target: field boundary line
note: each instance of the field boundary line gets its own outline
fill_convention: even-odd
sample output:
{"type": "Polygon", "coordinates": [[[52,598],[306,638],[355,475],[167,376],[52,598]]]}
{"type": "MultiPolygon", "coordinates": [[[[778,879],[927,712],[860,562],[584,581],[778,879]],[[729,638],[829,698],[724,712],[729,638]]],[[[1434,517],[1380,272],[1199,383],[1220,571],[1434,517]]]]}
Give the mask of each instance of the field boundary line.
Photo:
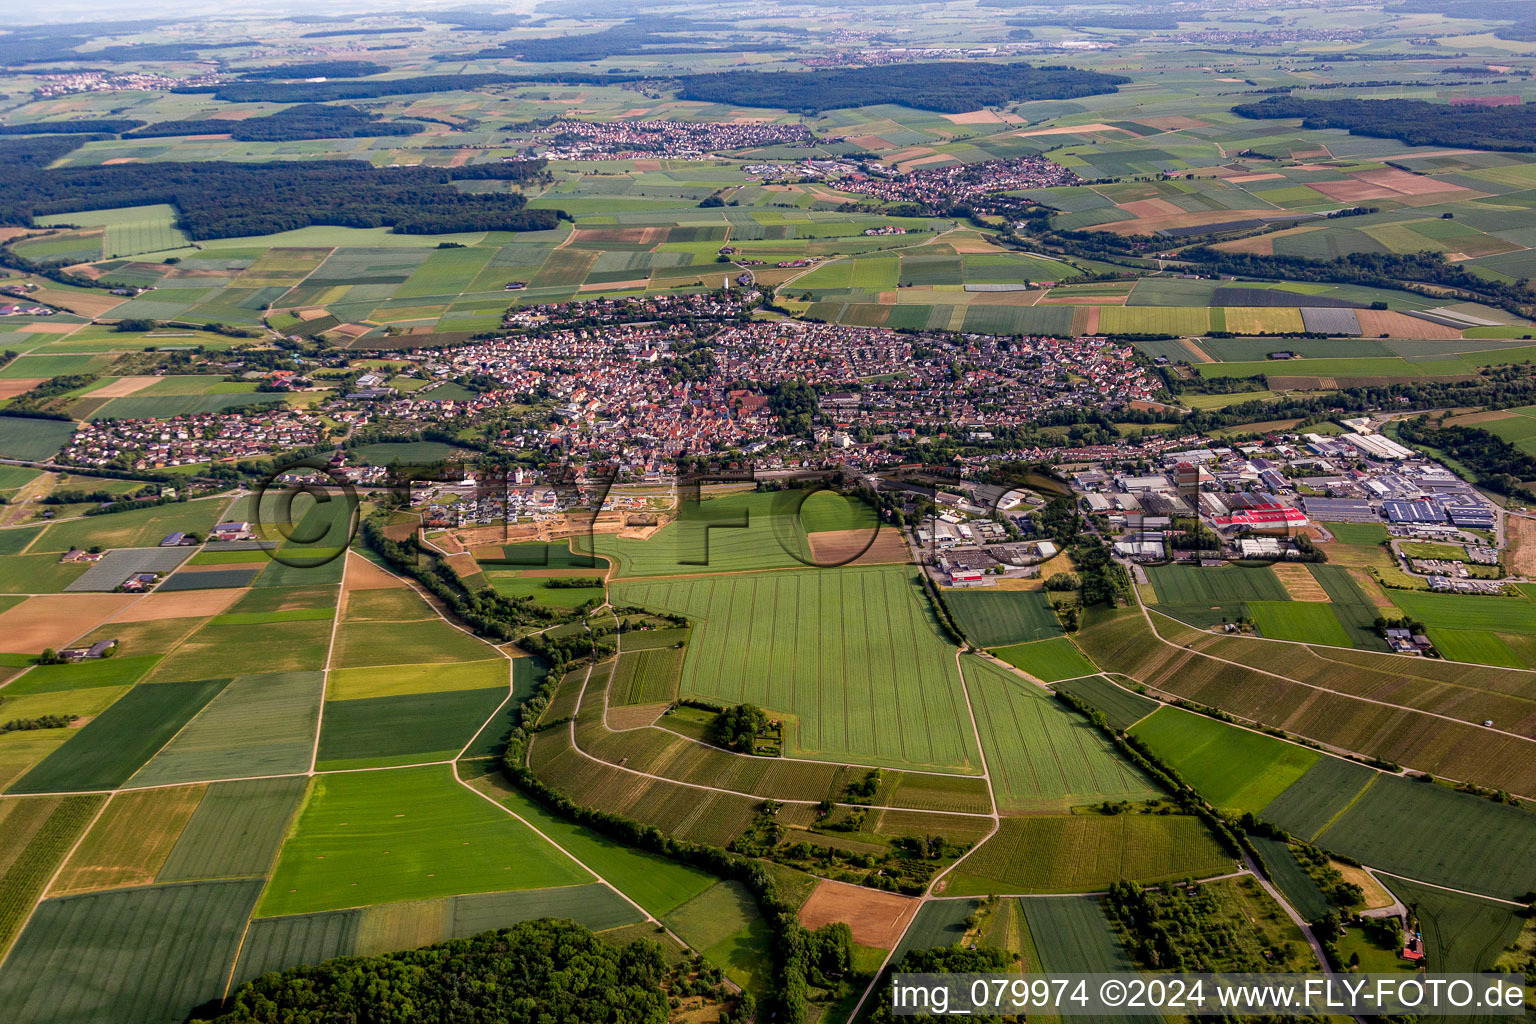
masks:
{"type": "MultiPolygon", "coordinates": [[[[47,901],[49,893],[80,846],[103,815],[115,794],[109,793],[100,805],[70,847],[61,858],[56,868],[41,888],[37,899],[19,924],[8,947],[0,951],[0,968],[3,968],[9,956],[19,943],[26,929],[42,904],[47,901]]],[[[59,808],[55,807],[48,816],[57,812],[59,808]]],[[[65,794],[64,799],[68,796],[81,794],[65,794]]]]}
{"type": "MultiPolygon", "coordinates": [[[[215,694],[170,737],[153,752],[150,756],[125,782],[122,786],[115,787],[111,792],[115,793],[127,788],[132,779],[150,763],[206,712],[209,707],[233,684],[235,677],[231,677],[215,694]]],[[[194,782],[183,782],[182,785],[197,784],[194,782]]],[[[130,690],[134,688],[139,684],[135,684],[130,690]]]]}
{"type": "MultiPolygon", "coordinates": [[[[451,763],[451,770],[455,780],[471,792],[494,805],[504,813],[512,817],[559,851],[641,913],[647,921],[654,923],[668,936],[685,949],[693,949],[692,945],[686,942],[667,925],[589,865],[526,819],[488,794],[477,789],[459,776],[457,761],[451,763]]],[[[590,661],[583,682],[583,692],[596,662],[590,661]]],[[[627,849],[638,849],[627,844],[620,844],[627,849]]],[[[574,720],[571,724],[574,731],[574,720]]]]}
{"type": "MultiPolygon", "coordinates": [[[[756,800],[773,799],[780,803],[811,806],[819,804],[818,800],[773,797],[686,781],[627,767],[590,754],[580,746],[575,733],[576,720],[569,723],[571,733],[570,746],[582,758],[621,772],[676,786],[756,800]]],[[[995,809],[991,815],[979,812],[940,810],[867,804],[857,804],[834,801],[834,805],[885,811],[904,811],[918,813],[970,817],[996,817],[995,809]]],[[[589,679],[585,679],[576,699],[578,709],[585,695],[589,679]]],[[[843,767],[873,767],[877,766],[846,765],[836,762],[817,762],[843,767]]],[[[604,699],[603,727],[608,728],[606,722],[607,696],[605,692],[604,699]]],[[[800,759],[779,758],[763,760],[795,761],[800,759]]],[[[975,778],[978,776],[948,776],[959,778],[975,778]]],[[[608,731],[617,733],[622,731],[609,729],[608,731]]]]}
{"type": "Polygon", "coordinates": [[[1363,798],[1366,792],[1372,788],[1383,773],[1379,771],[1372,775],[1365,785],[1335,814],[1329,818],[1327,822],[1312,835],[1309,841],[1314,842],[1326,831],[1330,828],[1348,811],[1363,798]]]}
{"type": "Polygon", "coordinates": [[[330,636],[325,664],[322,670],[322,692],[317,711],[317,721],[308,772],[309,777],[315,775],[318,761],[318,752],[324,721],[324,708],[329,692],[329,679],[335,652],[336,641],[343,618],[347,594],[345,583],[352,553],[349,547],[343,550],[341,578],[337,586],[337,607],[330,636]]]}
{"type": "Polygon", "coordinates": [[[1415,884],[1474,898],[1522,909],[1526,909],[1530,905],[1522,903],[1471,891],[1454,888],[1390,872],[1380,868],[1370,868],[1371,872],[1415,884]]]}

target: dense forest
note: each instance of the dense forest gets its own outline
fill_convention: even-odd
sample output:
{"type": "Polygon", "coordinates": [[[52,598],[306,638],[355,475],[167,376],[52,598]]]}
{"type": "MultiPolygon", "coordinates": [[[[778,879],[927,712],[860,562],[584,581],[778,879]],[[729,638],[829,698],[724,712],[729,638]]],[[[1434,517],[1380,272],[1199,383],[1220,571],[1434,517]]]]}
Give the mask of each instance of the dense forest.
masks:
{"type": "Polygon", "coordinates": [[[255,102],[260,101],[280,103],[317,102],[359,99],[455,90],[471,91],[491,85],[518,82],[520,77],[499,73],[482,73],[461,75],[431,75],[397,79],[275,83],[271,82],[233,82],[220,85],[180,87],[171,91],[178,93],[213,93],[216,99],[228,102],[255,102]]]}
{"type": "Polygon", "coordinates": [[[127,132],[145,125],[144,121],[125,119],[85,119],[83,120],[40,122],[0,125],[0,135],[59,134],[106,133],[113,134],[127,132]]]}
{"type": "MultiPolygon", "coordinates": [[[[723,31],[733,26],[671,17],[636,18],[603,31],[550,37],[510,40],[500,46],[480,51],[473,56],[484,58],[513,58],[533,63],[596,61],[615,56],[742,52],[746,44],[719,46],[707,37],[689,34],[704,31],[723,31]]],[[[758,40],[749,46],[754,53],[783,49],[782,44],[766,44],[758,40]]]]}
{"type": "Polygon", "coordinates": [[[816,112],[824,110],[888,103],[954,114],[1019,101],[1073,98],[1114,91],[1130,79],[1070,67],[988,63],[939,62],[824,71],[794,72],[763,72],[737,71],[690,76],[682,79],[679,99],[816,112]]]}
{"type": "Polygon", "coordinates": [[[421,123],[409,121],[387,121],[380,115],[369,113],[353,107],[305,103],[265,116],[240,119],[206,119],[160,122],[132,132],[133,136],[146,137],[227,134],[236,141],[290,141],[371,136],[399,136],[417,134],[425,128],[421,123]]]}
{"type": "Polygon", "coordinates": [[[1377,100],[1314,100],[1277,95],[1259,102],[1234,106],[1233,112],[1252,119],[1299,118],[1306,129],[1347,129],[1351,134],[1394,139],[1410,145],[1467,147],[1487,150],[1536,151],[1536,103],[1493,107],[1470,105],[1455,105],[1403,99],[1377,100]]]}
{"type": "Polygon", "coordinates": [[[638,939],[623,947],[611,945],[573,922],[545,919],[417,949],[371,957],[345,957],[265,975],[240,987],[216,1022],[222,1024],[330,1024],[341,1021],[452,1021],[456,1024],[497,1024],[508,1021],[538,1021],[542,1024],[667,1024],[669,1002],[661,984],[668,973],[660,947],[654,940],[638,939]]]}
{"type": "Polygon", "coordinates": [[[379,168],[354,160],[132,164],[48,169],[43,165],[71,150],[84,136],[0,141],[0,173],[5,174],[7,187],[0,195],[0,225],[32,226],[37,215],[166,203],[178,207],[182,229],[195,240],[273,233],[319,224],[352,227],[392,226],[397,233],[427,234],[484,230],[524,231],[550,229],[558,223],[559,211],[526,209],[522,195],[462,193],[451,186],[453,180],[486,179],[525,181],[544,174],[544,160],[474,165],[457,168],[379,168]]]}
{"type": "Polygon", "coordinates": [[[388,67],[370,61],[338,59],[296,63],[241,71],[239,81],[292,80],[323,77],[328,79],[341,78],[356,78],[388,72],[388,67]]]}

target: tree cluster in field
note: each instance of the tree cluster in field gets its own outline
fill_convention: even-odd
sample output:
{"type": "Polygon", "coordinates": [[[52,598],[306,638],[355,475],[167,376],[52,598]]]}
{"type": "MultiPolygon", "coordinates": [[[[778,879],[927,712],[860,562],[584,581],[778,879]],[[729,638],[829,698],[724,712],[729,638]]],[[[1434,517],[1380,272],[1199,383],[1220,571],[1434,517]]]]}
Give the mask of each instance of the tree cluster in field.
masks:
{"type": "Polygon", "coordinates": [[[423,131],[423,125],[410,121],[387,121],[380,115],[363,111],[351,106],[308,103],[297,105],[266,116],[237,119],[207,119],[158,122],[131,132],[129,137],[162,137],[215,134],[228,134],[233,140],[252,142],[280,142],[321,139],[413,135],[423,131]]]}
{"type": "Polygon", "coordinates": [[[1118,927],[1127,950],[1137,963],[1151,969],[1190,972],[1234,971],[1261,972],[1282,966],[1294,952],[1290,945],[1266,933],[1259,922],[1253,923],[1262,947],[1257,957],[1246,949],[1237,930],[1224,917],[1217,897],[1205,886],[1167,885],[1157,889],[1144,889],[1136,883],[1122,880],[1112,884],[1102,903],[1111,919],[1118,927]]]}
{"type": "Polygon", "coordinates": [[[681,99],[813,112],[888,103],[918,109],[958,113],[1024,101],[1071,98],[1114,92],[1130,79],[1071,67],[987,62],[938,62],[846,69],[793,72],[731,71],[683,77],[677,96],[681,99]]]}
{"type": "Polygon", "coordinates": [[[15,398],[0,412],[5,415],[31,418],[70,419],[68,415],[61,411],[50,408],[54,399],[73,391],[91,385],[99,379],[99,375],[92,373],[58,375],[42,382],[15,398]]]}
{"type": "Polygon", "coordinates": [[[660,945],[651,939],[637,939],[622,947],[610,944],[574,922],[546,918],[416,949],[370,957],[343,957],[263,975],[241,986],[213,1024],[330,1024],[337,1021],[453,1021],[457,1024],[495,1024],[515,1020],[537,1020],[543,1024],[666,1024],[669,1016],[665,984],[669,975],[660,945]]]}
{"type": "Polygon", "coordinates": [[[1536,479],[1536,458],[1489,431],[1474,427],[1456,426],[1432,427],[1425,416],[1400,423],[1398,436],[1403,443],[1428,447],[1463,465],[1473,473],[1478,486],[1523,503],[1536,504],[1536,493],[1525,483],[1536,479]]]}
{"type": "MultiPolygon", "coordinates": [[[[1031,516],[1039,531],[1053,538],[1059,546],[1070,553],[1080,582],[1080,598],[1082,606],[1105,605],[1114,607],[1131,597],[1131,583],[1128,571],[1111,557],[1112,549],[1097,537],[1085,532],[1083,518],[1074,499],[1067,497],[1055,497],[1031,516]]],[[[1069,609],[1068,621],[1076,628],[1076,609],[1069,609]]]]}
{"type": "MultiPolygon", "coordinates": [[[[0,169],[8,185],[0,199],[0,225],[33,226],[35,216],[84,210],[158,204],[176,205],[182,229],[195,240],[276,233],[314,225],[368,228],[391,226],[396,233],[425,234],[493,230],[517,231],[550,229],[559,222],[558,211],[528,209],[522,195],[464,193],[451,186],[453,181],[488,179],[527,182],[545,173],[542,159],[451,168],[379,168],[354,160],[287,161],[254,163],[223,162],[134,164],[47,169],[15,153],[8,167],[0,149],[0,169]]],[[[63,141],[79,145],[80,136],[63,140],[25,139],[55,159],[62,154],[48,143],[63,141]]]]}
{"type": "Polygon", "coordinates": [[[1505,106],[1457,105],[1408,99],[1360,99],[1318,100],[1276,95],[1257,103],[1234,106],[1233,113],[1251,119],[1301,118],[1304,129],[1347,129],[1350,134],[1394,139],[1413,146],[1449,146],[1508,151],[1536,151],[1536,105],[1525,103],[1505,106]]]}
{"type": "Polygon", "coordinates": [[[1309,844],[1286,844],[1289,851],[1313,880],[1330,904],[1344,910],[1349,910],[1364,904],[1364,891],[1359,885],[1346,881],[1342,873],[1332,865],[1329,855],[1324,851],[1309,844]]]}
{"type": "Polygon", "coordinates": [[[544,580],[542,585],[550,589],[576,589],[601,588],[605,586],[604,580],[600,577],[552,577],[544,580]]]}
{"type": "Polygon", "coordinates": [[[746,703],[727,708],[718,715],[711,726],[711,738],[719,745],[730,750],[752,753],[755,739],[769,729],[769,719],[765,712],[757,706],[746,703]]]}
{"type": "Polygon", "coordinates": [[[0,734],[21,731],[29,731],[64,728],[69,727],[79,716],[75,714],[49,714],[36,717],[13,719],[0,724],[0,734]]]}

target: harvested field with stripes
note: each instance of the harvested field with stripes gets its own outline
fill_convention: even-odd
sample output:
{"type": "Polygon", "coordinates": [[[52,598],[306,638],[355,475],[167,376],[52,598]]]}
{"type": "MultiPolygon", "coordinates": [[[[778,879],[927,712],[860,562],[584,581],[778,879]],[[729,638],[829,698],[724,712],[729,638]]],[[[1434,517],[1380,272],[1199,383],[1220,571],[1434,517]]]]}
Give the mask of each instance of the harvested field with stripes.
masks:
{"type": "Polygon", "coordinates": [[[1237,716],[1366,755],[1382,757],[1443,776],[1518,793],[1536,793],[1536,742],[1475,725],[1489,718],[1516,726],[1533,718],[1530,702],[1516,695],[1529,676],[1494,668],[1469,668],[1337,648],[1292,646],[1283,665],[1275,665],[1272,647],[1264,641],[1197,633],[1181,635],[1170,620],[1153,614],[1166,639],[1194,645],[1193,650],[1156,642],[1135,609],[1093,614],[1075,639],[1102,669],[1125,674],[1153,688],[1221,708],[1237,716]],[[1441,672],[1455,672],[1460,680],[1439,677],[1441,672]]]}
{"type": "Polygon", "coordinates": [[[980,658],[966,658],[964,669],[1000,811],[1061,811],[1077,805],[1150,799],[1159,794],[1150,781],[1121,757],[1099,731],[1038,688],[980,658]]]}

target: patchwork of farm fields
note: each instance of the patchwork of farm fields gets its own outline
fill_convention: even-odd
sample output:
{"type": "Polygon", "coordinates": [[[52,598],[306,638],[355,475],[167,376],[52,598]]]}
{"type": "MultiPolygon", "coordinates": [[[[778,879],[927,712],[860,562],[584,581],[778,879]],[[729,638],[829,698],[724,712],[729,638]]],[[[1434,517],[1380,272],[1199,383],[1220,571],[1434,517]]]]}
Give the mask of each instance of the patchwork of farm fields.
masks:
{"type": "MultiPolygon", "coordinates": [[[[1071,594],[1004,587],[927,591],[899,529],[914,492],[862,497],[716,483],[696,502],[658,465],[827,466],[822,430],[849,431],[846,478],[868,485],[882,450],[904,485],[947,462],[996,485],[1002,448],[1204,433],[1213,448],[1245,436],[1344,429],[1302,413],[1361,415],[1358,385],[1514,387],[1536,353],[1518,298],[1536,265],[1536,157],[1390,139],[1233,114],[1239,93],[1284,90],[1315,57],[1340,96],[1477,102],[1536,99],[1518,43],[1344,9],[1326,14],[1327,54],[1296,38],[1217,67],[1171,36],[1042,23],[1031,28],[1045,48],[1092,29],[1072,63],[1131,77],[1115,91],[1060,99],[999,95],[949,114],[888,103],[800,111],[680,98],[694,80],[807,61],[824,30],[966,48],[998,29],[955,8],[936,21],[870,5],[850,21],[762,31],[772,45],[703,25],[720,45],[662,49],[668,75],[639,82],[542,81],[368,97],[367,111],[421,134],[282,141],[99,134],[35,169],[100,175],[217,160],[453,169],[465,212],[496,195],[560,214],[551,230],[439,233],[315,224],[263,236],[212,238],[172,204],[61,211],[0,238],[14,254],[79,277],[13,271],[14,299],[56,305],[53,315],[0,317],[0,553],[0,1017],[8,1024],[160,1024],[219,1014],[218,999],[268,971],[431,944],[538,917],[570,918],[617,941],[654,937],[674,964],[696,954],[776,1011],[783,944],[742,879],[716,877],[683,844],[719,846],[772,879],[788,906],[889,917],[804,1019],[847,1024],[888,950],[999,948],[1027,975],[1144,970],[1149,950],[1097,895],[1120,879],[1165,886],[1196,878],[1223,908],[1204,930],[1244,954],[1273,945],[1287,969],[1309,949],[1250,877],[1213,834],[1056,692],[1091,706],[1226,815],[1250,814],[1372,871],[1417,913],[1436,969],[1485,970],[1522,933],[1518,907],[1536,886],[1536,689],[1536,586],[1499,598],[1405,590],[1381,525],[1329,525],[1328,562],[1272,568],[1149,566],[1129,608],[1077,607],[1071,594]],[[121,452],[104,476],[48,468],[75,428],[259,410],[314,412],[321,461],[335,444],[351,467],[437,463],[478,477],[497,449],[594,457],[619,435],[641,499],[607,506],[591,536],[542,511],[488,543],[492,529],[430,531],[448,557],[425,598],[355,536],[354,510],[406,536],[413,513],[304,498],[285,510],[249,493],[255,466],[121,452]],[[648,307],[669,330],[642,389],[615,405],[602,380],[651,328],[594,317],[569,334],[541,316],[565,301],[711,293],[738,280],[769,303],[749,314],[898,329],[913,358],[895,367],[876,348],[822,358],[776,337],[770,375],[723,379],[705,317],[648,307]],[[496,176],[559,120],[716,122],[740,134],[810,128],[811,140],[598,160],[554,159],[527,182],[496,176]],[[1121,398],[1071,339],[1134,347],[1200,416],[1121,398]],[[993,162],[1043,154],[1082,183],[994,195],[1000,218],[938,192],[983,181],[993,162]],[[441,587],[516,602],[533,613],[488,641],[455,617],[441,587]],[[713,744],[719,705],[757,704],[782,731],[738,754],[713,744]],[[1428,261],[1444,289],[1248,279],[1269,273],[1391,275],[1428,261]],[[1442,658],[1390,656],[1374,622],[1399,615],[1423,621],[1442,658]],[[1064,403],[995,386],[986,361],[999,355],[1058,381],[1064,403]],[[150,483],[197,495],[240,476],[241,490],[119,513],[101,507],[150,483]],[[548,353],[460,374],[464,344],[517,347],[560,337],[548,353]],[[1466,67],[1402,58],[1404,32],[1436,34],[1466,67]],[[109,658],[39,665],[42,652],[115,639],[109,658]],[[928,369],[944,365],[922,408],[882,403],[928,369]],[[625,429],[641,406],[682,414],[658,436],[625,429]],[[252,521],[261,542],[201,543],[223,520],[252,521]],[[813,180],[804,161],[846,157],[860,175],[813,180]],[[166,574],[149,596],[116,592],[130,571],[166,574]],[[584,827],[563,800],[635,823],[584,827]],[[279,365],[314,382],[291,392],[261,382],[279,365]],[[1274,418],[1233,423],[1232,406],[1274,402],[1274,418]],[[378,401],[346,399],[366,370],[386,389],[378,401]],[[912,183],[939,188],[922,203],[883,199],[912,183]],[[1518,794],[1519,804],[1455,790],[1458,781],[1518,794]],[[1006,433],[983,439],[972,421],[1001,411],[1006,433]],[[532,314],[528,330],[503,328],[509,307],[532,314]],[[38,419],[19,397],[53,389],[38,419]],[[536,786],[503,759],[521,749],[536,786]],[[616,653],[583,661],[589,638],[616,653]]],[[[258,116],[265,105],[160,89],[38,97],[23,67],[6,112],[7,149],[60,143],[33,122],[258,116]]],[[[366,51],[384,87],[481,29],[467,22],[366,51]]],[[[452,58],[467,76],[543,65],[536,54],[625,35],[624,26],[452,58]]],[[[1283,838],[1258,842],[1270,874],[1309,919],[1329,907],[1283,838]]],[[[1536,454],[1536,405],[1442,413],[1536,454]]],[[[646,76],[656,54],[593,53],[571,63],[646,76]]],[[[350,80],[297,74],[272,89],[345,94],[350,80]]],[[[74,56],[135,67],[114,31],[74,56]]],[[[679,1022],[742,1015],[727,1004],[668,1008],[679,1022]]],[[[1036,494],[1071,494],[1032,470],[1036,494]]],[[[131,44],[165,42],[147,22],[131,44]]]]}

